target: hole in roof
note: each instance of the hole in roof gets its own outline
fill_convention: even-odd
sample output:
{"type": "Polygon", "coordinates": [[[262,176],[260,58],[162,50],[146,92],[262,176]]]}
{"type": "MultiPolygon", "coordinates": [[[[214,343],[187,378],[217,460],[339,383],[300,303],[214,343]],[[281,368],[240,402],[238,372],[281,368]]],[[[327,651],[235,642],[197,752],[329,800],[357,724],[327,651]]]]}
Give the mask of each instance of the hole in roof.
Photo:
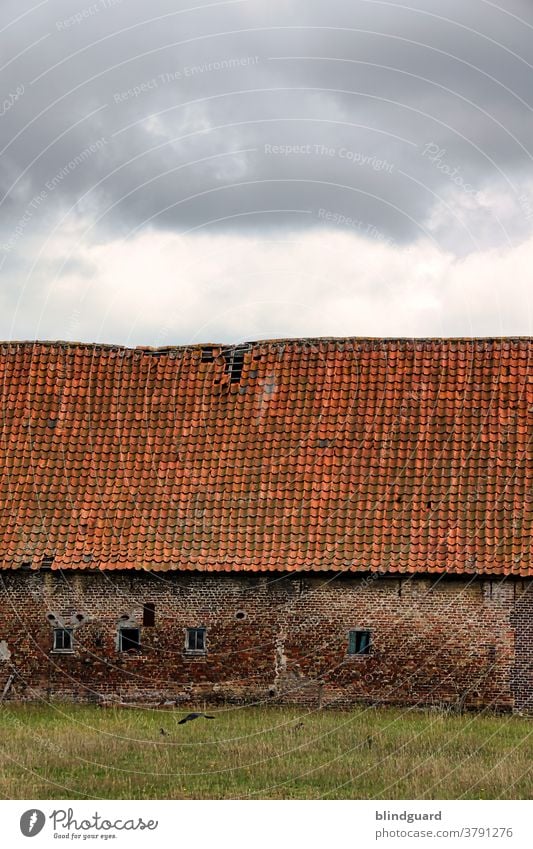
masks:
{"type": "Polygon", "coordinates": [[[41,565],[44,567],[51,567],[53,563],[54,559],[54,555],[46,555],[42,557],[41,565]]]}
{"type": "Polygon", "coordinates": [[[55,427],[57,423],[57,419],[49,418],[47,421],[47,426],[52,429],[55,428],[55,427]]]}
{"type": "Polygon", "coordinates": [[[47,613],[47,618],[49,621],[53,621],[56,618],[54,614],[50,613],[48,615],[47,613]]]}
{"type": "Polygon", "coordinates": [[[245,619],[246,619],[246,615],[245,611],[240,610],[236,612],[235,617],[237,620],[241,621],[245,619]]]}
{"type": "Polygon", "coordinates": [[[427,503],[427,509],[431,510],[432,508],[432,502],[430,499],[427,503]]]}
{"type": "Polygon", "coordinates": [[[213,349],[207,348],[201,350],[201,362],[213,362],[215,358],[214,356],[213,349]]]}
{"type": "Polygon", "coordinates": [[[233,346],[223,349],[222,354],[225,360],[226,366],[226,370],[232,384],[239,382],[241,378],[244,364],[244,358],[246,353],[250,350],[251,346],[248,344],[233,346]]]}
{"type": "Polygon", "coordinates": [[[84,615],[80,613],[77,613],[75,619],[80,622],[84,620],[84,615]]]}
{"type": "Polygon", "coordinates": [[[82,558],[84,562],[92,562],[93,558],[93,554],[91,553],[85,553],[82,558]]]}
{"type": "Polygon", "coordinates": [[[318,439],[318,446],[321,448],[329,447],[331,445],[332,441],[331,439],[318,439]]]}

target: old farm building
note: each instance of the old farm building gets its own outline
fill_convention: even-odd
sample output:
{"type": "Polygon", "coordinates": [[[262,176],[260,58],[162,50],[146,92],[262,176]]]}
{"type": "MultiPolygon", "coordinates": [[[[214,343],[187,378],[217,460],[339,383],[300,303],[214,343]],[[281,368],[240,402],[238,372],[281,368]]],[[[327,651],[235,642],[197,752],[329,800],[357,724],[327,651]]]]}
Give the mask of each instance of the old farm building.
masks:
{"type": "Polygon", "coordinates": [[[356,702],[484,706],[525,711],[532,704],[533,610],[533,460],[531,442],[533,415],[532,339],[430,340],[317,339],[258,342],[231,348],[217,345],[152,349],[61,343],[4,343],[0,348],[1,393],[0,588],[0,687],[6,699],[120,700],[153,703],[167,699],[269,700],[344,705],[356,702]]]}

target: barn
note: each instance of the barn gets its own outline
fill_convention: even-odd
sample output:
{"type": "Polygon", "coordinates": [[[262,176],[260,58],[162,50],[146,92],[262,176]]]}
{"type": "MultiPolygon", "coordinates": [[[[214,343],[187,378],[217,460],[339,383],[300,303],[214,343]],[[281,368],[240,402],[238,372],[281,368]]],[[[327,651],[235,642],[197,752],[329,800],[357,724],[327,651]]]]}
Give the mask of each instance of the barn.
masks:
{"type": "Polygon", "coordinates": [[[0,690],[3,699],[150,704],[208,701],[348,706],[355,703],[447,706],[528,712],[533,695],[533,454],[533,346],[531,338],[406,339],[320,338],[154,348],[59,342],[7,342],[0,345],[1,400],[0,567],[0,690]]]}

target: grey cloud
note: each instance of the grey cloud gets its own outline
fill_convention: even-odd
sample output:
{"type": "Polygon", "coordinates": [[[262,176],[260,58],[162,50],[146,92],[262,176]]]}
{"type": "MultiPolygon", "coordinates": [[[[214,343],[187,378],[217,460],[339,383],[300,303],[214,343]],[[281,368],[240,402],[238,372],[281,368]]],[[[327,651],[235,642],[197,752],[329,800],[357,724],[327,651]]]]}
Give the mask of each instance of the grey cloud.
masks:
{"type": "MultiPolygon", "coordinates": [[[[105,240],[146,226],[179,232],[201,229],[253,232],[335,226],[344,216],[402,245],[427,236],[457,254],[527,236],[531,225],[519,200],[531,175],[533,10],[528,2],[505,3],[505,12],[482,0],[418,0],[418,12],[399,3],[332,0],[224,3],[186,11],[190,3],[95,0],[61,1],[39,7],[0,35],[6,45],[2,85],[6,97],[24,85],[24,93],[0,118],[2,207],[1,243],[10,245],[23,218],[22,232],[7,252],[7,266],[32,236],[86,217],[90,239],[105,240]],[[482,196],[503,198],[503,221],[482,196]],[[40,38],[35,47],[15,57],[40,38]]],[[[3,26],[32,6],[9,1],[2,6],[3,26]]]]}

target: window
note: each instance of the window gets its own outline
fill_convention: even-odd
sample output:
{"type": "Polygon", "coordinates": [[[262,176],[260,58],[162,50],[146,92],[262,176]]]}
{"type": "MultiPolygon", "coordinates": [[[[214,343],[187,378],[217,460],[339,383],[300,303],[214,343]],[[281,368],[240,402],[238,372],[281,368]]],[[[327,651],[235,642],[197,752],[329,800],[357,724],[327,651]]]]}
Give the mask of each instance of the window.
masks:
{"type": "Polygon", "coordinates": [[[123,652],[132,650],[139,651],[141,647],[140,644],[140,628],[131,628],[127,627],[119,629],[119,646],[118,644],[119,651],[123,652]]]}
{"type": "Polygon", "coordinates": [[[73,652],[73,629],[59,627],[53,629],[53,651],[62,652],[73,652]]]}
{"type": "Polygon", "coordinates": [[[351,630],[349,633],[348,650],[348,654],[353,655],[365,655],[370,653],[370,630],[351,630]]]}
{"type": "Polygon", "coordinates": [[[153,627],[155,624],[155,604],[150,602],[146,602],[143,606],[143,626],[148,627],[153,627]]]}
{"type": "Polygon", "coordinates": [[[206,628],[188,628],[186,631],[186,638],[185,647],[186,651],[190,652],[205,653],[206,649],[206,628]]]}

